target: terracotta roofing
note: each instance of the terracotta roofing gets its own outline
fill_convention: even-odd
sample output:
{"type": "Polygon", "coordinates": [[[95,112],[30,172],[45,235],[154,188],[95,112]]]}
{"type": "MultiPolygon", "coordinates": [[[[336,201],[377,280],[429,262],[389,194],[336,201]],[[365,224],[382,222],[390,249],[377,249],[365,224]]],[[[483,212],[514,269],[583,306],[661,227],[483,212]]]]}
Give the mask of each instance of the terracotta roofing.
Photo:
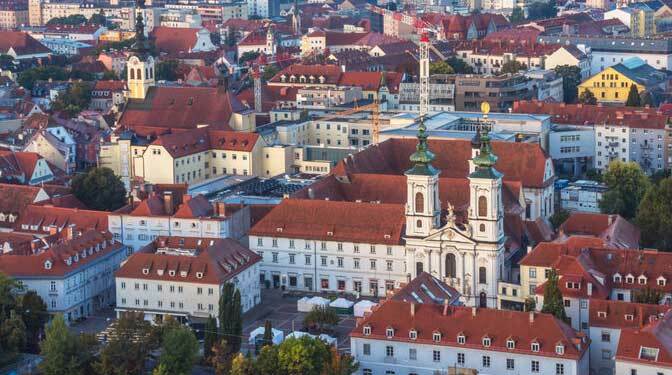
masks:
{"type": "MultiPolygon", "coordinates": [[[[295,102],[299,87],[277,86],[270,86],[263,82],[262,83],[262,111],[267,112],[278,105],[281,102],[295,102]]],[[[253,87],[247,87],[237,94],[238,101],[254,109],[255,103],[254,92],[253,87]]]]}
{"type": "Polygon", "coordinates": [[[589,235],[602,238],[610,247],[625,248],[639,248],[640,232],[637,226],[632,224],[619,215],[602,214],[596,213],[573,212],[565,222],[559,228],[563,235],[589,235]]]}
{"type": "Polygon", "coordinates": [[[622,361],[633,362],[658,368],[672,368],[672,342],[670,338],[670,332],[672,332],[672,311],[668,311],[664,316],[653,321],[642,329],[625,329],[621,331],[618,347],[616,354],[616,361],[622,361]]]}
{"type": "Polygon", "coordinates": [[[589,305],[589,326],[594,327],[615,328],[619,329],[628,328],[640,328],[645,326],[654,318],[656,318],[671,310],[670,306],[662,305],[644,304],[620,301],[604,300],[592,299],[589,305]]]}
{"type": "Polygon", "coordinates": [[[251,152],[259,139],[259,135],[255,133],[242,132],[223,130],[210,130],[208,126],[183,132],[161,135],[151,144],[163,146],[170,154],[173,158],[177,158],[210,150],[220,150],[246,152],[251,152]]]}
{"type": "MultiPolygon", "coordinates": [[[[546,168],[549,157],[539,145],[528,143],[498,142],[492,142],[492,147],[498,158],[495,168],[504,175],[504,181],[520,181],[525,188],[535,188],[547,186],[553,179],[546,176],[546,168]]],[[[408,156],[414,152],[416,145],[416,139],[394,139],[387,140],[379,144],[365,149],[339,162],[332,172],[337,176],[345,176],[355,173],[390,174],[401,175],[411,167],[408,156]]],[[[441,171],[441,177],[455,178],[465,178],[468,174],[468,161],[471,157],[471,145],[470,140],[458,140],[428,139],[429,148],[436,154],[436,159],[432,164],[441,171]]]]}
{"type": "Polygon", "coordinates": [[[35,250],[31,255],[6,255],[0,256],[0,271],[15,278],[30,277],[52,277],[57,276],[62,277],[80,270],[80,268],[123,248],[121,244],[112,240],[112,235],[108,232],[102,232],[94,230],[89,230],[79,234],[75,234],[73,238],[68,238],[35,250]]]}
{"type": "Polygon", "coordinates": [[[32,186],[5,184],[0,184],[0,212],[6,215],[10,214],[17,215],[21,214],[26,208],[26,207],[35,202],[39,199],[39,195],[42,190],[40,187],[32,186]]]}
{"type": "Polygon", "coordinates": [[[83,210],[76,208],[58,207],[46,205],[28,205],[19,217],[14,227],[16,231],[36,233],[49,233],[49,226],[56,226],[60,231],[69,225],[74,224],[78,228],[86,230],[91,229],[100,230],[107,230],[108,226],[108,212],[88,210],[83,210]]]}
{"type": "Polygon", "coordinates": [[[124,278],[210,284],[220,285],[262,260],[260,256],[232,239],[213,238],[167,237],[162,236],[157,238],[148,245],[127,259],[123,265],[115,274],[115,278],[124,278]]]}
{"type": "Polygon", "coordinates": [[[148,127],[168,129],[193,129],[201,125],[209,125],[214,128],[229,130],[229,121],[233,113],[243,112],[247,110],[232,93],[217,88],[205,87],[150,87],[145,100],[130,100],[127,105],[119,121],[120,126],[126,129],[132,129],[140,127],[148,127]]]}
{"type": "Polygon", "coordinates": [[[529,27],[520,27],[516,28],[511,28],[493,32],[487,35],[483,40],[490,41],[505,41],[510,42],[521,43],[534,44],[541,33],[541,31],[535,28],[529,27]]]}
{"type": "Polygon", "coordinates": [[[14,232],[0,232],[0,255],[6,254],[21,255],[26,255],[31,253],[31,244],[35,238],[33,235],[16,233],[14,232]]]}
{"type": "Polygon", "coordinates": [[[27,33],[18,31],[0,31],[0,52],[4,54],[11,48],[19,55],[25,55],[51,53],[51,50],[43,45],[27,33]]]}
{"type": "Polygon", "coordinates": [[[250,231],[249,235],[277,237],[312,239],[326,241],[339,241],[395,245],[400,244],[405,222],[404,207],[398,204],[341,202],[322,200],[285,199],[275,208],[257,223],[250,231]]]}
{"type": "Polygon", "coordinates": [[[498,40],[494,41],[485,39],[487,40],[475,40],[463,41],[455,47],[455,51],[470,51],[474,54],[492,56],[502,56],[506,54],[514,54],[518,56],[535,57],[541,57],[550,55],[563,46],[556,44],[522,43],[518,41],[508,41],[498,40]]]}
{"type": "Polygon", "coordinates": [[[182,52],[188,52],[195,47],[197,40],[197,34],[201,28],[177,28],[162,26],[156,26],[152,31],[150,36],[154,39],[155,46],[159,52],[164,52],[170,54],[176,54],[182,52]]]}
{"type": "Polygon", "coordinates": [[[520,261],[520,265],[550,268],[559,257],[563,255],[578,255],[583,248],[598,248],[604,246],[604,242],[602,239],[590,236],[579,236],[575,235],[561,241],[551,242],[544,242],[540,243],[520,261]]]}
{"type": "Polygon", "coordinates": [[[242,31],[249,32],[256,30],[260,28],[264,25],[263,21],[259,20],[251,20],[234,18],[230,18],[225,21],[222,25],[223,28],[231,28],[242,31]]]}
{"type": "Polygon", "coordinates": [[[97,80],[92,90],[95,91],[121,91],[126,90],[126,81],[120,80],[97,80]]]}
{"type": "Polygon", "coordinates": [[[383,81],[383,74],[384,76],[384,82],[391,94],[392,93],[399,93],[399,86],[403,77],[403,74],[395,72],[343,72],[338,83],[340,86],[356,86],[361,87],[363,91],[377,91],[381,88],[383,81]]]}
{"type": "Polygon", "coordinates": [[[0,150],[0,178],[6,178],[9,176],[23,177],[25,184],[31,179],[37,163],[41,158],[39,154],[32,152],[17,152],[6,150],[0,150]]]}
{"type": "Polygon", "coordinates": [[[321,76],[325,78],[325,84],[337,84],[342,73],[340,68],[335,65],[316,65],[296,64],[292,64],[279,72],[268,81],[274,83],[281,82],[281,78],[283,75],[287,77],[286,82],[289,82],[289,78],[294,75],[297,79],[297,84],[300,76],[304,76],[307,78],[313,75],[316,79],[321,76]]]}
{"type": "Polygon", "coordinates": [[[444,303],[453,304],[458,301],[460,294],[458,291],[444,282],[426,272],[422,272],[407,284],[403,285],[398,289],[392,292],[390,299],[399,301],[419,303],[426,303],[443,305],[444,303]]]}
{"type": "Polygon", "coordinates": [[[383,302],[367,316],[360,321],[350,334],[354,338],[379,340],[383,341],[412,342],[490,351],[513,352],[529,355],[558,358],[581,359],[588,350],[588,342],[584,334],[573,330],[565,323],[548,314],[520,312],[504,310],[449,306],[445,307],[432,304],[414,304],[401,301],[389,300],[383,302]],[[564,351],[562,355],[556,352],[556,345],[564,345],[564,351]],[[507,340],[513,340],[515,349],[507,349],[507,340]],[[415,330],[417,334],[415,341],[409,337],[410,330],[415,330]],[[532,343],[539,343],[539,351],[532,352],[532,343]],[[458,344],[458,336],[464,336],[465,344],[458,344]],[[483,345],[484,338],[490,338],[489,347],[483,345]],[[392,329],[393,337],[388,338],[388,328],[392,329]],[[440,340],[435,340],[434,333],[440,333],[440,340]],[[365,328],[370,329],[370,334],[363,333],[365,328]]]}
{"type": "Polygon", "coordinates": [[[239,46],[264,45],[265,45],[267,40],[267,32],[264,30],[256,30],[249,33],[241,40],[236,44],[239,46]]]}
{"type": "Polygon", "coordinates": [[[667,117],[660,112],[653,108],[609,107],[598,105],[570,104],[533,101],[515,101],[512,110],[515,113],[542,114],[547,114],[551,116],[551,122],[557,124],[588,125],[601,125],[601,124],[631,127],[635,128],[664,129],[666,125],[667,117]]]}

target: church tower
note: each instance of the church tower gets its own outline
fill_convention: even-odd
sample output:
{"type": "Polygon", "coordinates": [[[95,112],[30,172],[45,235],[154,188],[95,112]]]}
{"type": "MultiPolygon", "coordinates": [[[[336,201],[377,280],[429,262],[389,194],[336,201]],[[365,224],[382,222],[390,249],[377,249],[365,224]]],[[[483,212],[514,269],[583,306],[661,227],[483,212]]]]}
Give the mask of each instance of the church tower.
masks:
{"type": "Polygon", "coordinates": [[[406,237],[427,237],[431,230],[439,227],[441,207],[439,196],[438,182],[440,171],[433,167],[431,163],[436,156],[428,149],[426,129],[423,118],[421,117],[417,135],[418,141],[415,152],[410,157],[413,166],[405,172],[407,184],[406,221],[406,237]]]}
{"type": "Polygon", "coordinates": [[[504,215],[502,199],[502,174],[494,168],[498,157],[492,152],[487,127],[480,135],[480,148],[477,154],[472,160],[475,170],[469,175],[470,187],[470,199],[469,220],[473,233],[473,238],[479,242],[499,243],[504,237],[503,219],[504,215]]]}
{"type": "Polygon", "coordinates": [[[299,9],[298,4],[298,0],[295,0],[294,2],[292,18],[292,26],[294,34],[299,36],[302,34],[301,31],[301,23],[299,9]]]}
{"type": "Polygon", "coordinates": [[[133,47],[133,52],[127,63],[127,84],[129,92],[128,99],[139,99],[144,100],[149,88],[155,84],[155,71],[154,60],[149,51],[149,47],[147,39],[144,32],[143,12],[145,8],[145,0],[136,0],[136,10],[137,15],[135,29],[136,37],[136,41],[133,47]]]}
{"type": "Polygon", "coordinates": [[[275,39],[274,40],[275,36],[272,26],[269,24],[267,31],[266,38],[266,48],[267,54],[274,56],[276,52],[275,39]]]}

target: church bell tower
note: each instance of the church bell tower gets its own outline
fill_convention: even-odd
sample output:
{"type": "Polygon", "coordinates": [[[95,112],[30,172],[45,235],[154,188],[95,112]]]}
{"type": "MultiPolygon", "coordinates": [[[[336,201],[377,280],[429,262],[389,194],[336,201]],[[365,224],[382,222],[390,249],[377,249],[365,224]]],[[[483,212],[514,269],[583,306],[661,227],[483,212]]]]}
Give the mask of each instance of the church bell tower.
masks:
{"type": "Polygon", "coordinates": [[[132,48],[133,52],[127,63],[127,84],[129,92],[128,99],[145,99],[148,89],[155,84],[155,66],[154,59],[151,55],[148,41],[145,35],[144,27],[143,14],[145,7],[145,0],[137,0],[135,9],[136,15],[136,23],[135,27],[136,41],[132,48]]]}

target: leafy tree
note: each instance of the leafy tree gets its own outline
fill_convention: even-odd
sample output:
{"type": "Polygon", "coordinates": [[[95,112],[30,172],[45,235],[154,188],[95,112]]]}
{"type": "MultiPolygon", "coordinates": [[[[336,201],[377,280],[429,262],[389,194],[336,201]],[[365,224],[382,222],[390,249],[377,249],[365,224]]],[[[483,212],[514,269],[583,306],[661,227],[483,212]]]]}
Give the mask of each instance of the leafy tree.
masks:
{"type": "Polygon", "coordinates": [[[260,54],[259,52],[253,51],[249,51],[244,53],[238,58],[238,64],[241,65],[246,62],[248,61],[252,61],[258,58],[260,54]]]}
{"type": "Polygon", "coordinates": [[[228,374],[233,371],[232,366],[235,361],[234,356],[236,353],[230,351],[230,347],[228,343],[224,338],[213,347],[211,357],[209,358],[209,362],[214,369],[217,375],[223,375],[228,374]]]}
{"type": "Polygon", "coordinates": [[[68,76],[64,69],[56,66],[41,66],[25,70],[20,73],[17,81],[19,85],[29,90],[32,90],[36,81],[41,80],[46,80],[50,79],[59,81],[66,80],[68,76]]]}
{"type": "Polygon", "coordinates": [[[179,375],[191,374],[191,369],[196,360],[199,349],[198,341],[191,329],[181,326],[180,327],[171,329],[165,332],[162,338],[162,353],[160,359],[160,365],[164,366],[168,374],[179,375]]]}
{"type": "Polygon", "coordinates": [[[643,289],[638,290],[633,293],[633,301],[637,303],[650,304],[658,305],[665,294],[660,290],[652,288],[648,286],[643,289]]]}
{"type": "Polygon", "coordinates": [[[113,71],[109,70],[106,70],[103,74],[102,80],[118,80],[120,79],[117,74],[113,71]]]}
{"type": "Polygon", "coordinates": [[[0,54],[0,68],[4,69],[8,69],[14,66],[14,60],[13,56],[5,54],[0,54]]]}
{"type": "Polygon", "coordinates": [[[75,116],[88,107],[91,101],[91,84],[84,82],[78,82],[72,84],[65,93],[60,93],[52,104],[52,109],[55,111],[59,111],[64,113],[71,117],[75,116]]]}
{"type": "Polygon", "coordinates": [[[439,61],[435,62],[431,62],[429,67],[430,75],[437,74],[454,74],[455,72],[453,68],[447,63],[444,61],[439,61]]]}
{"type": "Polygon", "coordinates": [[[71,15],[66,17],[57,17],[53,18],[45,24],[49,26],[55,25],[76,26],[83,25],[87,23],[86,17],[80,14],[71,15]]]}
{"type": "Polygon", "coordinates": [[[25,293],[20,299],[19,304],[19,312],[26,328],[27,344],[27,350],[35,353],[39,352],[39,342],[40,334],[48,320],[47,306],[39,295],[35,291],[31,290],[25,293]]]}
{"type": "Polygon", "coordinates": [[[227,283],[224,287],[219,303],[219,310],[220,334],[226,341],[229,347],[228,351],[232,353],[238,352],[240,348],[242,332],[242,307],[240,303],[240,293],[233,284],[227,283]]]}
{"type": "Polygon", "coordinates": [[[329,360],[330,356],[329,350],[326,343],[319,339],[306,336],[299,338],[290,338],[285,340],[282,344],[278,346],[278,362],[280,369],[280,373],[290,375],[316,375],[321,374],[329,360]]]}
{"type": "Polygon", "coordinates": [[[643,246],[655,248],[670,251],[672,250],[672,178],[665,178],[648,190],[639,205],[637,214],[636,221],[641,231],[641,240],[643,246]]]}
{"type": "Polygon", "coordinates": [[[93,339],[71,333],[68,328],[62,315],[55,316],[46,329],[46,338],[41,344],[41,353],[43,360],[40,364],[40,370],[45,375],[81,375],[93,373],[90,367],[93,356],[93,352],[96,348],[94,344],[95,338],[93,339]]]}
{"type": "Polygon", "coordinates": [[[152,375],[171,375],[167,368],[164,364],[160,364],[152,371],[152,375]]]}
{"type": "Polygon", "coordinates": [[[266,320],[265,323],[263,338],[263,346],[269,345],[273,345],[273,338],[272,325],[270,320],[266,320]]]}
{"type": "Polygon", "coordinates": [[[322,332],[327,331],[333,328],[333,326],[337,325],[340,320],[336,312],[326,307],[315,306],[304,318],[303,325],[310,331],[322,332]]]}
{"type": "Polygon", "coordinates": [[[579,96],[578,101],[583,104],[589,105],[593,105],[597,104],[597,99],[593,93],[589,89],[585,89],[579,96]]]}
{"type": "Polygon", "coordinates": [[[279,367],[278,356],[278,347],[272,346],[264,346],[261,350],[260,354],[258,355],[254,364],[255,373],[261,375],[272,375],[277,374],[282,372],[279,367]]]}
{"type": "Polygon", "coordinates": [[[17,299],[15,294],[15,290],[18,286],[17,282],[13,279],[9,277],[2,273],[0,273],[0,322],[8,317],[10,312],[16,308],[17,304],[17,299]]]}
{"type": "Polygon", "coordinates": [[[528,6],[528,20],[534,20],[552,18],[557,16],[557,9],[555,0],[551,0],[547,2],[543,1],[536,1],[528,6]]]}
{"type": "Polygon", "coordinates": [[[262,78],[266,81],[268,81],[280,71],[275,65],[268,65],[264,67],[264,72],[263,70],[262,78]]]}
{"type": "Polygon", "coordinates": [[[72,182],[72,187],[74,195],[88,207],[95,210],[101,210],[112,211],[122,207],[125,203],[126,191],[122,181],[114,173],[111,169],[102,167],[90,169],[87,173],[76,175],[72,182]]]}
{"type": "Polygon", "coordinates": [[[531,296],[530,296],[526,298],[524,302],[524,311],[528,312],[529,311],[535,311],[536,307],[536,303],[535,299],[531,296]]]}
{"type": "Polygon", "coordinates": [[[563,297],[558,285],[558,275],[556,269],[551,269],[545,284],[544,297],[542,312],[552,314],[557,318],[563,321],[568,321],[565,310],[564,305],[563,297]]]}
{"type": "Polygon", "coordinates": [[[518,7],[514,7],[510,17],[509,16],[509,20],[512,24],[521,23],[525,21],[525,16],[524,11],[522,8],[518,7]]]}
{"type": "Polygon", "coordinates": [[[627,106],[640,107],[641,105],[641,98],[636,84],[632,84],[630,87],[627,99],[625,105],[627,106]]]}
{"type": "Polygon", "coordinates": [[[654,107],[655,105],[651,93],[647,91],[645,91],[640,95],[641,99],[641,106],[643,106],[654,107]]]}
{"type": "Polygon", "coordinates": [[[358,370],[358,366],[354,359],[351,355],[347,354],[340,354],[336,347],[330,347],[330,357],[329,361],[325,370],[323,370],[322,375],[349,375],[354,373],[358,370]]]}
{"type": "Polygon", "coordinates": [[[213,353],[213,349],[217,342],[218,336],[217,327],[217,323],[215,317],[209,316],[205,326],[204,345],[204,359],[209,360],[213,353]]]}
{"type": "Polygon", "coordinates": [[[559,209],[551,216],[550,221],[553,227],[553,228],[557,230],[569,217],[571,213],[567,210],[563,209],[559,209]]]}
{"type": "Polygon", "coordinates": [[[102,8],[100,13],[93,14],[89,19],[89,23],[102,26],[106,26],[107,24],[107,20],[102,10],[102,8]]]}
{"type": "Polygon", "coordinates": [[[599,204],[602,212],[612,214],[618,214],[627,219],[635,218],[638,207],[650,184],[648,179],[637,163],[631,162],[626,163],[618,161],[613,161],[609,166],[603,177],[603,181],[606,185],[608,189],[603,195],[602,199],[599,204]]]}
{"type": "Polygon", "coordinates": [[[176,60],[165,60],[167,61],[162,61],[156,64],[155,71],[156,69],[156,80],[175,81],[178,79],[178,72],[179,62],[176,60]]]}
{"type": "Polygon", "coordinates": [[[584,177],[589,180],[598,182],[602,182],[602,176],[599,170],[597,169],[592,168],[587,170],[584,177]]]}
{"type": "Polygon", "coordinates": [[[0,329],[0,363],[2,363],[13,358],[23,349],[26,344],[27,339],[26,334],[26,328],[20,316],[13,310],[11,310],[7,319],[5,319],[1,322],[0,329]]]}
{"type": "Polygon", "coordinates": [[[249,358],[246,358],[242,353],[238,353],[238,355],[233,359],[229,375],[256,375],[253,361],[249,358]]]}
{"type": "Polygon", "coordinates": [[[110,339],[106,346],[101,350],[98,362],[94,364],[94,369],[100,374],[120,375],[137,374],[143,374],[145,361],[150,349],[150,333],[152,329],[150,323],[145,320],[142,313],[129,312],[123,314],[116,322],[110,339]]]}
{"type": "MultiPolygon", "coordinates": [[[[446,60],[446,63],[453,68],[454,72],[457,74],[470,74],[474,73],[473,68],[464,61],[460,59],[455,56],[452,56],[446,60]]],[[[431,72],[431,67],[430,70],[431,72]]]]}
{"type": "Polygon", "coordinates": [[[578,95],[578,91],[577,87],[581,82],[581,71],[578,66],[564,65],[556,66],[555,70],[556,74],[563,78],[563,90],[564,102],[569,104],[574,103],[578,95]]]}
{"type": "Polygon", "coordinates": [[[527,66],[526,65],[515,60],[510,60],[503,64],[501,70],[499,71],[503,74],[510,73],[517,73],[522,70],[526,70],[527,66]]]}

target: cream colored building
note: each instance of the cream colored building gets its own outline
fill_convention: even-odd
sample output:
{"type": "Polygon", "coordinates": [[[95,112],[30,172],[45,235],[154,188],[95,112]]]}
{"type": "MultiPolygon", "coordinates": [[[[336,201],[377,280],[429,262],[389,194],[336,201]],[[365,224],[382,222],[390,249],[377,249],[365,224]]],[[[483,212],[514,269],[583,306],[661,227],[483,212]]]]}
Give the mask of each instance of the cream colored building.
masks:
{"type": "Polygon", "coordinates": [[[28,9],[15,9],[9,8],[0,8],[0,29],[13,29],[25,25],[29,24],[29,13],[28,9]]]}

